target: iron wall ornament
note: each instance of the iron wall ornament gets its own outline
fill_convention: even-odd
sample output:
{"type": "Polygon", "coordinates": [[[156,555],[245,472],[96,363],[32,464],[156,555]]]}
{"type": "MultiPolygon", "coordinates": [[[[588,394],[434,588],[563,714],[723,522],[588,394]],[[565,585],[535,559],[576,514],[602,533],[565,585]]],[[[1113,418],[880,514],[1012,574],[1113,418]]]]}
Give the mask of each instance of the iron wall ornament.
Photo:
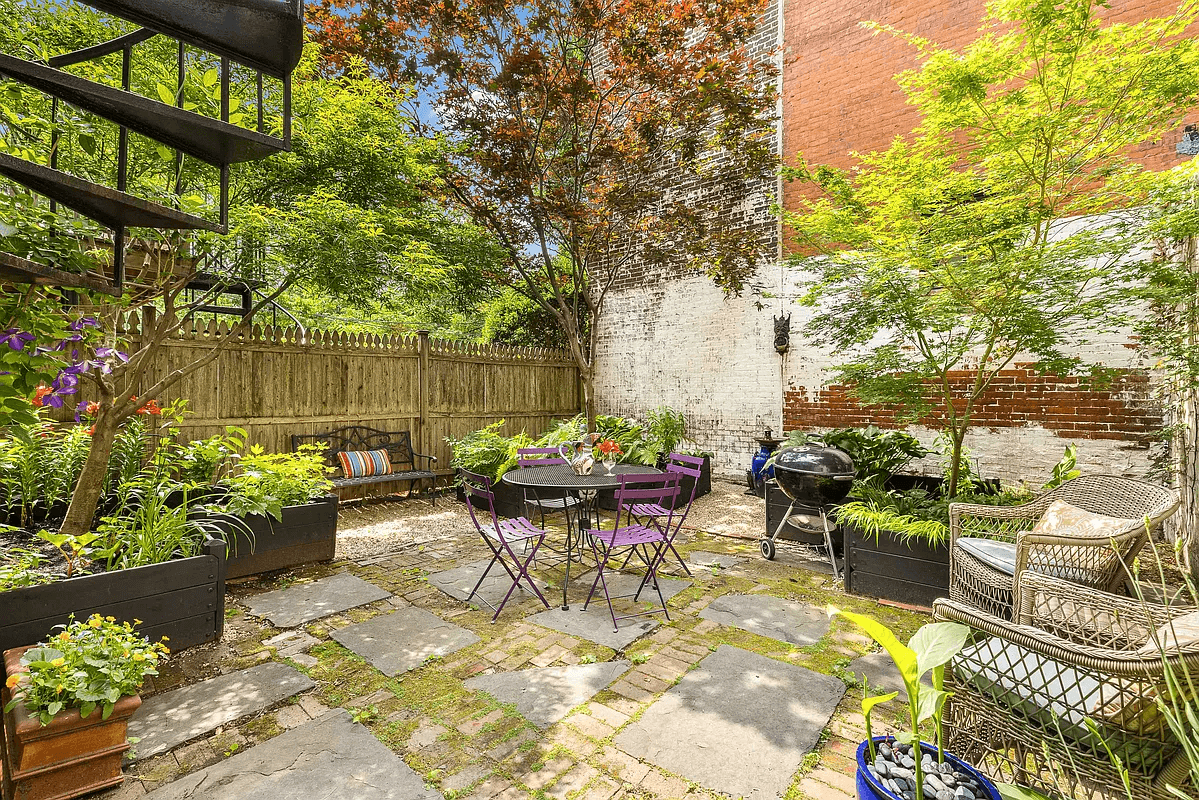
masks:
{"type": "Polygon", "coordinates": [[[780,354],[784,354],[789,350],[789,345],[791,314],[785,316],[781,316],[774,318],[774,349],[780,354]]]}

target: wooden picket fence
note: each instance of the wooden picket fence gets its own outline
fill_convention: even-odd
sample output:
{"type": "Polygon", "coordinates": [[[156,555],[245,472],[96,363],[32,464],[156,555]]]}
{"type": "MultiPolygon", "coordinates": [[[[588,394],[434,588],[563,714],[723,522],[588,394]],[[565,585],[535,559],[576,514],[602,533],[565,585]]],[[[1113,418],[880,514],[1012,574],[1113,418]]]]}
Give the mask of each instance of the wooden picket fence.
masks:
{"type": "MultiPolygon", "coordinates": [[[[357,334],[257,325],[244,332],[210,363],[178,382],[159,403],[185,397],[191,412],[182,427],[183,435],[195,439],[223,433],[227,425],[245,428],[251,441],[271,451],[289,451],[291,435],[327,431],[341,426],[359,424],[383,430],[411,430],[416,450],[439,458],[438,468],[447,469],[451,450],[445,441],[504,418],[506,434],[525,430],[535,435],[556,421],[579,413],[578,371],[566,351],[466,343],[433,339],[423,331],[414,336],[357,334]]],[[[161,376],[198,359],[233,328],[228,320],[192,324],[165,343],[145,372],[143,383],[150,386],[161,376]]],[[[131,314],[122,331],[135,350],[140,339],[140,320],[131,314]]]]}

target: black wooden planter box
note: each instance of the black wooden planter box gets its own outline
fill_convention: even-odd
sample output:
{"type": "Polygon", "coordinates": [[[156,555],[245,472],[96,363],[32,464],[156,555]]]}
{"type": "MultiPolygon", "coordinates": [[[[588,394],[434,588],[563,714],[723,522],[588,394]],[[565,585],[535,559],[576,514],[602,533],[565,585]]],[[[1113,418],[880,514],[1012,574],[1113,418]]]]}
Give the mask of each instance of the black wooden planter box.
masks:
{"type": "Polygon", "coordinates": [[[949,596],[949,548],[947,543],[932,546],[920,540],[902,540],[888,531],[882,531],[877,540],[852,526],[843,526],[845,553],[845,588],[848,593],[928,608],[932,606],[935,599],[949,596]]]}
{"type": "Polygon", "coordinates": [[[43,585],[13,589],[0,593],[0,651],[33,644],[54,634],[54,626],[67,623],[71,614],[79,621],[95,613],[125,621],[143,620],[137,630],[156,642],[163,636],[169,637],[169,648],[175,651],[218,640],[223,632],[225,589],[225,543],[214,539],[206,543],[204,555],[152,565],[66,579],[43,585]]]}
{"type": "MultiPolygon", "coordinates": [[[[705,456],[700,470],[701,474],[697,480],[686,474],[680,482],[680,490],[673,508],[680,508],[685,507],[691,498],[692,485],[697,483],[695,494],[696,499],[711,492],[711,457],[705,456]]],[[[616,506],[614,489],[599,491],[598,500],[598,506],[605,510],[615,510],[616,506]]],[[[595,470],[604,470],[602,464],[597,464],[595,470]]]]}
{"type": "MultiPolygon", "coordinates": [[[[526,514],[526,508],[523,488],[506,483],[502,479],[492,485],[492,490],[495,497],[495,508],[497,515],[501,518],[509,518],[522,516],[526,514]]],[[[472,496],[471,503],[477,509],[482,509],[484,516],[488,513],[486,500],[472,496]]],[[[456,496],[459,501],[466,502],[466,496],[460,484],[456,489],[456,496]]],[[[543,492],[544,496],[548,498],[550,494],[543,492]]],[[[530,497],[534,496],[530,490],[530,497]]]]}
{"type": "Polygon", "coordinates": [[[226,577],[232,579],[319,561],[331,560],[335,556],[338,499],[334,494],[306,504],[283,507],[279,521],[270,517],[257,515],[221,523],[230,544],[227,562],[226,577]]]}

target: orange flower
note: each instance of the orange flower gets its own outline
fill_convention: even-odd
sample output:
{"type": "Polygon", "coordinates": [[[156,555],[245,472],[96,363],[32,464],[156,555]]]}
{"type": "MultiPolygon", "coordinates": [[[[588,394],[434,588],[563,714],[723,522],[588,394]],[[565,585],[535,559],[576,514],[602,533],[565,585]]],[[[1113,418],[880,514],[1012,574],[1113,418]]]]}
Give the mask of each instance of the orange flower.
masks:
{"type": "Polygon", "coordinates": [[[37,387],[31,402],[36,407],[41,407],[43,404],[43,399],[48,395],[52,394],[53,390],[49,387],[43,384],[37,387]]]}
{"type": "Polygon", "coordinates": [[[9,677],[6,682],[7,688],[12,689],[16,687],[20,680],[20,676],[15,674],[9,677]]]}
{"type": "Polygon", "coordinates": [[[157,400],[151,399],[137,410],[137,414],[142,414],[161,415],[162,410],[158,405],[157,400]]]}

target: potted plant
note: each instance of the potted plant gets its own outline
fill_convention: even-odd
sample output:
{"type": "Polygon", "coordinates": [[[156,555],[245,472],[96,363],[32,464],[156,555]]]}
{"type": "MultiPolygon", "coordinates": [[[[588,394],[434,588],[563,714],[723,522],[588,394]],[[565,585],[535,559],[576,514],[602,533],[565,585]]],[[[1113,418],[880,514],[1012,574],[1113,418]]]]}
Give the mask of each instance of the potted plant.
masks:
{"type": "Polygon", "coordinates": [[[871,697],[867,693],[862,703],[868,737],[858,746],[856,783],[859,800],[922,800],[928,796],[937,800],[1000,800],[998,789],[991,781],[965,762],[944,751],[941,722],[944,703],[949,694],[943,689],[945,667],[964,646],[970,631],[966,626],[950,622],[928,623],[918,630],[905,647],[885,625],[869,617],[828,606],[829,614],[842,616],[859,627],[885,649],[895,664],[907,693],[910,729],[891,736],[872,736],[870,714],[876,705],[894,699],[898,694],[871,697]],[[922,727],[931,720],[935,744],[921,741],[922,727]],[[924,676],[931,673],[931,685],[923,683],[924,676]]]}
{"type": "MultiPolygon", "coordinates": [[[[524,432],[511,437],[505,437],[499,432],[506,420],[500,420],[481,429],[470,432],[458,440],[447,438],[452,453],[450,465],[455,471],[462,469],[491,478],[497,513],[502,517],[518,517],[525,513],[524,491],[520,488],[503,482],[501,476],[518,465],[517,451],[521,448],[534,446],[534,442],[524,432]]],[[[458,486],[458,499],[465,502],[467,498],[458,486]]],[[[477,508],[482,500],[472,497],[471,501],[477,508]]],[[[536,446],[550,446],[539,441],[536,446]]]]}
{"type": "MultiPolygon", "coordinates": [[[[849,593],[930,608],[936,598],[949,596],[949,506],[955,502],[991,505],[1017,505],[1031,500],[1032,493],[1024,486],[1000,487],[996,481],[982,481],[966,463],[958,468],[960,492],[953,496],[946,495],[947,482],[909,482],[906,489],[895,478],[882,482],[875,478],[855,482],[850,501],[837,508],[834,515],[842,529],[845,552],[845,587],[849,593]]],[[[1049,489],[1079,474],[1075,469],[1076,452],[1071,444],[1043,489],[1049,489]]]]}
{"type": "Polygon", "coordinates": [[[261,446],[253,445],[246,452],[232,456],[237,466],[217,483],[217,501],[209,506],[224,530],[228,546],[226,578],[235,578],[316,561],[331,560],[335,555],[337,522],[337,497],[329,493],[330,485],[320,446],[304,444],[296,453],[266,453],[261,446]]]}
{"type": "MultiPolygon", "coordinates": [[[[90,423],[52,425],[39,414],[30,424],[9,426],[9,438],[0,441],[0,482],[18,510],[13,516],[22,526],[0,529],[0,650],[26,645],[48,636],[54,626],[66,623],[70,615],[100,614],[126,620],[135,614],[146,620],[142,630],[154,636],[168,635],[179,649],[218,640],[224,621],[224,531],[194,513],[187,499],[201,490],[182,479],[175,428],[185,409],[182,401],[163,408],[148,400],[140,412],[120,426],[112,449],[100,509],[91,531],[72,536],[58,529],[63,516],[19,512],[20,505],[34,510],[55,508],[55,497],[70,492],[88,452],[90,423]],[[36,466],[32,480],[24,476],[28,463],[36,466]]],[[[81,418],[92,413],[86,402],[80,410],[81,418]]]]}
{"type": "Polygon", "coordinates": [[[93,614],[86,622],[72,619],[59,633],[39,645],[8,650],[3,653],[5,675],[4,690],[5,796],[71,799],[122,783],[121,759],[129,746],[126,733],[128,720],[142,703],[137,693],[147,675],[156,675],[159,658],[169,652],[162,642],[154,644],[134,631],[133,624],[93,614]]]}

